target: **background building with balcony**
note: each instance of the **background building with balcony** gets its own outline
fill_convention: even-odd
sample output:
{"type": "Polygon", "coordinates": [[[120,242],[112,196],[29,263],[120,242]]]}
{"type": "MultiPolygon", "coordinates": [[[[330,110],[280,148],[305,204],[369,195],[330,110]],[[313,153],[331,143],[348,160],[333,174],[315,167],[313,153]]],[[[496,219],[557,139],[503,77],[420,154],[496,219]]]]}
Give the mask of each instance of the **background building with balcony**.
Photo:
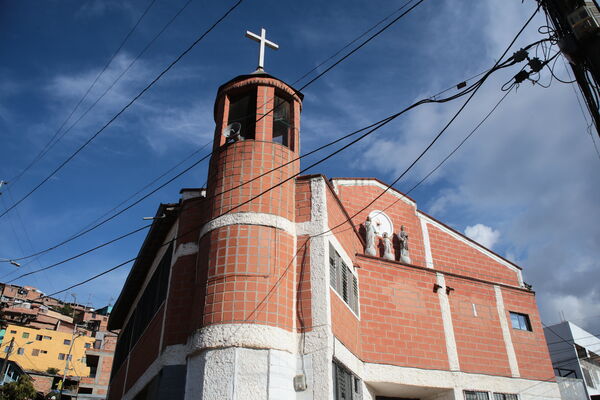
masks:
{"type": "Polygon", "coordinates": [[[586,396],[593,400],[600,400],[600,338],[572,323],[567,321],[550,326],[544,328],[544,332],[547,342],[554,370],[557,377],[562,377],[580,379],[584,382],[586,396]]]}

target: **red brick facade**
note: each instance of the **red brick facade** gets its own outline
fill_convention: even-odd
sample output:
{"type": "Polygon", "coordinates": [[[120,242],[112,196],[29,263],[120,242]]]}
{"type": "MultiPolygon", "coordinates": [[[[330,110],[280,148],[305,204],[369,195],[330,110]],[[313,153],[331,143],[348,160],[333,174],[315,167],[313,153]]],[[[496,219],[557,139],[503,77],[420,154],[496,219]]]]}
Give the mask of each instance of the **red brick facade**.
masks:
{"type": "MultiPolygon", "coordinates": [[[[134,308],[160,267],[160,260],[172,256],[165,299],[115,372],[111,382],[110,399],[118,399],[124,391],[131,398],[156,377],[156,371],[175,365],[197,369],[186,374],[196,380],[184,382],[188,398],[203,398],[193,390],[212,391],[201,380],[213,372],[205,366],[230,349],[277,350],[302,358],[302,372],[292,371],[292,376],[307,373],[303,357],[313,357],[313,362],[339,362],[345,356],[355,375],[384,366],[415,374],[415,370],[462,374],[479,374],[505,379],[524,379],[551,381],[553,376],[533,292],[523,285],[520,268],[418,210],[413,200],[393,190],[384,191],[386,185],[374,179],[335,179],[330,182],[320,175],[298,177],[300,96],[287,85],[269,76],[253,75],[238,78],[220,88],[215,105],[216,134],[205,195],[198,195],[202,190],[187,190],[165,218],[156,221],[143,247],[108,324],[125,332],[134,308]],[[221,132],[227,125],[232,96],[242,93],[256,95],[256,116],[253,139],[230,142],[221,132]],[[365,220],[374,209],[386,213],[393,225],[394,260],[384,260],[382,238],[377,238],[377,256],[364,255],[365,220]],[[273,98],[284,95],[291,103],[291,123],[287,145],[274,142],[273,98]],[[329,248],[334,248],[344,270],[342,287],[330,286],[332,258],[329,248]],[[409,236],[410,264],[399,262],[400,242],[397,235],[402,225],[409,236]],[[510,311],[528,315],[533,331],[522,331],[511,328],[510,311]],[[317,350],[302,355],[308,337],[317,350]],[[243,325],[248,333],[241,337],[234,336],[243,325]],[[164,246],[172,242],[172,254],[164,254],[164,246]],[[291,341],[289,346],[281,343],[282,338],[291,341]]],[[[315,392],[334,393],[326,376],[311,376],[315,392]]],[[[388,396],[403,383],[401,378],[389,378],[383,391],[388,396]]],[[[365,393],[376,395],[381,387],[365,378],[365,393]]],[[[206,380],[214,386],[216,381],[229,379],[226,372],[206,380]]],[[[332,373],[329,365],[319,364],[318,373],[332,373]]],[[[400,390],[398,397],[410,397],[412,392],[400,390]]],[[[237,368],[231,374],[244,374],[237,368]]],[[[294,371],[296,360],[289,362],[294,371]]]]}

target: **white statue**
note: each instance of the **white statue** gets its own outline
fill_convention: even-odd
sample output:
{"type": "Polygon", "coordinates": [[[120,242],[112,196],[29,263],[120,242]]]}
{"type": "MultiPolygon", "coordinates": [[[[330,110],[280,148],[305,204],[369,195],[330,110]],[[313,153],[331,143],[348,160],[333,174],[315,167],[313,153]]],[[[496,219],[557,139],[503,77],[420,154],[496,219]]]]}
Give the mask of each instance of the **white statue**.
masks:
{"type": "Polygon", "coordinates": [[[365,254],[371,256],[376,256],[377,252],[376,253],[375,240],[375,228],[372,223],[368,216],[365,223],[366,235],[366,239],[365,254]]]}
{"type": "Polygon", "coordinates": [[[408,245],[409,237],[405,230],[403,225],[401,226],[401,230],[398,234],[398,236],[400,243],[400,261],[406,263],[410,264],[411,260],[409,254],[409,249],[408,245]]]}
{"type": "Polygon", "coordinates": [[[383,258],[394,261],[395,259],[393,252],[393,245],[391,236],[386,232],[384,232],[383,237],[384,251],[383,258]]]}

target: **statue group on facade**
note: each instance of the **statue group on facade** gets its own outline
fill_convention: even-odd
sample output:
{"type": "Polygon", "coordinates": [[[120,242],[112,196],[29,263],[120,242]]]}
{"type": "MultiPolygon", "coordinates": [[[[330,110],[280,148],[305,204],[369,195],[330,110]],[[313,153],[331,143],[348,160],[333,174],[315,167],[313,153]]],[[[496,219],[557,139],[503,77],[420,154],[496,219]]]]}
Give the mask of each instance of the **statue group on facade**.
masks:
{"type": "MultiPolygon", "coordinates": [[[[377,256],[376,239],[378,236],[376,232],[375,227],[368,216],[365,222],[365,236],[366,241],[365,248],[365,254],[371,256],[377,256]]],[[[409,236],[405,230],[403,224],[400,231],[397,235],[399,242],[399,248],[400,252],[399,257],[399,261],[405,263],[412,263],[409,254],[409,245],[408,247],[409,236]]],[[[389,260],[396,261],[396,257],[394,253],[393,238],[394,233],[390,234],[384,232],[381,238],[384,249],[383,258],[389,260]]]]}

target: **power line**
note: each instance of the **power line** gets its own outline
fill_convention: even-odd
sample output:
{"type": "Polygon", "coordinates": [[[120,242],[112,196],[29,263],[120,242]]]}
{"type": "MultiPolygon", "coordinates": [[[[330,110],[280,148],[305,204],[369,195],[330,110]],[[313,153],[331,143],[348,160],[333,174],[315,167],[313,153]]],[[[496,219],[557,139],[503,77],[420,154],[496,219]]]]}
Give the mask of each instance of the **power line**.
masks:
{"type": "Polygon", "coordinates": [[[186,55],[207,35],[245,0],[239,0],[231,7],[215,22],[174,60],[164,69],[160,73],[117,113],[106,123],[89,138],[73,153],[37,185],[0,215],[0,219],[36,191],[76,156],[80,152],[132,105],[176,64],[186,55]]]}
{"type": "Polygon", "coordinates": [[[347,48],[356,42],[361,38],[389,19],[395,14],[399,12],[410,4],[413,0],[408,0],[400,7],[372,26],[367,30],[345,45],[332,55],[320,63],[312,69],[293,82],[292,86],[302,80],[323,65],[335,57],[347,48]]]}
{"type": "MultiPolygon", "coordinates": [[[[422,0],[416,4],[404,13],[399,16],[365,41],[341,59],[339,60],[325,71],[314,78],[310,82],[303,86],[300,90],[296,90],[296,93],[305,88],[313,83],[327,72],[343,61],[347,58],[352,54],[365,45],[384,31],[399,20],[417,6],[424,0],[422,0]]],[[[115,215],[102,221],[102,222],[92,226],[92,228],[83,231],[66,240],[63,241],[56,245],[43,250],[31,255],[25,256],[18,259],[19,260],[23,260],[38,255],[43,254],[67,243],[93,230],[124,212],[140,202],[156,191],[155,189],[154,191],[140,199],[135,203],[124,209],[115,215]]],[[[401,7],[393,13],[387,18],[377,24],[366,32],[361,35],[347,45],[342,49],[347,48],[351,44],[355,42],[371,30],[382,23],[384,21],[390,18],[392,15],[401,10],[414,0],[409,0],[405,5],[401,7]]],[[[273,111],[276,108],[272,108],[272,109],[262,116],[255,122],[257,122],[273,111]]],[[[107,213],[109,213],[127,201],[126,200],[120,204],[107,213]]],[[[301,157],[309,155],[316,151],[313,151],[301,157]]],[[[336,53],[330,59],[341,52],[341,50],[336,53]]],[[[147,187],[155,182],[156,180],[145,186],[147,187]]],[[[328,146],[324,146],[316,150],[317,151],[328,146]]],[[[132,196],[127,199],[129,199],[139,193],[139,191],[132,196]]],[[[189,0],[183,8],[189,4],[189,0]]],[[[338,141],[333,141],[335,142],[328,144],[330,145],[335,143],[338,141]]],[[[169,171],[168,171],[160,177],[166,175],[169,171]]],[[[368,126],[362,130],[370,128],[368,126]]],[[[299,78],[296,82],[302,79],[303,78],[299,78]]],[[[205,158],[211,155],[212,154],[208,154],[205,158]]],[[[171,20],[171,22],[175,18],[178,14],[171,20]]],[[[444,92],[448,91],[450,89],[446,89],[444,92]]],[[[143,50],[138,57],[143,53],[143,50]]],[[[180,176],[184,173],[182,173],[177,176],[180,176]]],[[[259,178],[257,177],[251,181],[259,178]]],[[[185,172],[190,171],[187,169],[185,172]]],[[[3,214],[2,213],[0,216],[1,218],[3,214]]],[[[438,93],[434,97],[440,94],[438,93]]],[[[178,12],[180,13],[183,9],[178,12]]],[[[343,138],[339,140],[343,140],[343,138]]],[[[292,162],[296,160],[292,160],[292,162]]],[[[236,188],[230,189],[232,190],[236,188]]],[[[303,75],[306,76],[307,74],[303,75]]]]}
{"type": "MultiPolygon", "coordinates": [[[[498,68],[503,68],[509,65],[510,59],[499,67],[499,60],[494,67],[476,84],[460,93],[445,99],[436,100],[430,99],[424,99],[416,102],[401,111],[370,125],[370,129],[365,133],[347,144],[296,173],[247,200],[228,210],[223,215],[227,214],[251,202],[308,170],[332,157],[347,148],[368,136],[374,132],[408,111],[420,105],[430,103],[444,103],[462,96],[470,92],[474,93],[489,76],[493,72],[498,68]]],[[[51,297],[82,285],[132,262],[138,258],[135,257],[126,261],[96,275],[81,282],[74,284],[67,288],[48,295],[40,296],[40,298],[47,297],[51,297]]],[[[202,226],[197,226],[162,244],[164,246],[180,237],[187,235],[200,229],[202,226]]],[[[437,137],[439,137],[456,118],[466,105],[468,100],[459,110],[437,137]]],[[[337,227],[335,227],[329,230],[310,237],[315,237],[331,231],[337,227]]],[[[342,223],[348,222],[352,223],[352,217],[342,223]]],[[[353,133],[364,131],[365,128],[353,133]]],[[[472,95],[467,99],[469,100],[473,97],[472,95]]],[[[431,148],[431,143],[427,148],[431,148]]],[[[422,153],[419,158],[424,154],[422,153]]]]}
{"type": "Polygon", "coordinates": [[[129,31],[121,42],[116,51],[112,55],[101,70],[71,111],[53,135],[50,140],[46,143],[42,149],[26,167],[18,174],[10,180],[14,185],[24,174],[52,148],[60,139],[53,144],[51,144],[82,103],[87,97],[92,89],[124,46],[150,9],[154,4],[156,0],[151,0],[132,28],[129,31]]]}
{"type": "MultiPolygon", "coordinates": [[[[323,162],[379,129],[399,116],[412,109],[422,104],[429,103],[443,103],[457,98],[471,92],[471,94],[451,119],[430,143],[402,174],[367,206],[367,207],[379,198],[390,189],[392,185],[403,177],[433,145],[459,115],[470,101],[486,79],[496,70],[502,68],[516,64],[513,60],[514,56],[510,57],[507,61],[501,63],[501,61],[506,55],[521,34],[533,19],[539,10],[539,5],[535,11],[516,35],[509,45],[490,70],[474,85],[460,93],[443,100],[425,99],[414,103],[403,110],[384,119],[373,125],[374,127],[356,139],[306,168],[260,193],[234,207],[223,214],[224,215],[233,211],[278,187],[309,169],[323,162]]],[[[57,292],[42,297],[49,297],[82,285],[91,281],[105,274],[115,270],[131,262],[135,261],[138,257],[135,257],[90,278],[57,292]]],[[[331,231],[348,222],[352,223],[352,218],[367,208],[365,207],[337,226],[326,231],[310,237],[315,237],[331,231]]],[[[180,235],[161,245],[161,247],[180,237],[199,230],[201,226],[197,226],[191,230],[180,235]]]]}

